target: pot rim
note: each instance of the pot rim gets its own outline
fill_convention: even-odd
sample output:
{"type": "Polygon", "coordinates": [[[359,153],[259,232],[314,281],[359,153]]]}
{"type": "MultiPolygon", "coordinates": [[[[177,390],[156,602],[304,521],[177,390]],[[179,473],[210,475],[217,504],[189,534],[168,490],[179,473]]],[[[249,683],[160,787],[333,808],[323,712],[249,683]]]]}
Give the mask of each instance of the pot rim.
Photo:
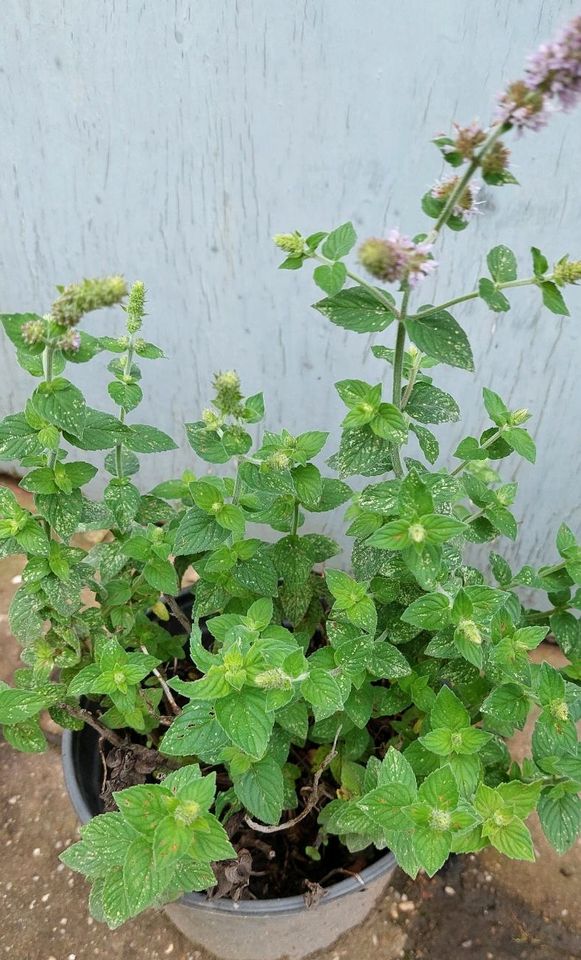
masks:
{"type": "MultiPolygon", "coordinates": [[[[276,915],[302,912],[308,909],[302,895],[264,900],[247,900],[236,902],[225,899],[210,900],[202,893],[189,892],[183,895],[176,903],[187,907],[229,914],[260,916],[276,915]]],[[[75,731],[64,729],[62,737],[61,755],[65,783],[72,805],[82,824],[89,822],[94,816],[81,791],[75,761],[75,731]]],[[[325,904],[352,893],[361,892],[371,883],[393,870],[396,865],[396,860],[393,853],[389,852],[356,875],[348,877],[325,889],[325,894],[319,905],[325,904]]]]}

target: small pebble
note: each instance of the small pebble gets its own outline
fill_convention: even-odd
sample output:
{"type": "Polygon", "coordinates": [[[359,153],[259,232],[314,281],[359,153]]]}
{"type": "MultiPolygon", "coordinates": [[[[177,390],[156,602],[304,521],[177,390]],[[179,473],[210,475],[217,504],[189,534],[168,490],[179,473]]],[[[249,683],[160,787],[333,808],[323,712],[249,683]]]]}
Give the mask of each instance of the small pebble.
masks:
{"type": "Polygon", "coordinates": [[[378,938],[376,934],[373,934],[372,937],[372,942],[373,946],[378,946],[378,938]]]}
{"type": "Polygon", "coordinates": [[[32,854],[35,858],[36,857],[40,856],[41,852],[40,848],[34,848],[32,852],[32,854]]]}
{"type": "Polygon", "coordinates": [[[50,896],[50,893],[46,893],[41,897],[41,901],[45,904],[48,900],[50,896]]]}
{"type": "Polygon", "coordinates": [[[568,909],[565,908],[561,910],[561,916],[567,916],[568,914],[568,909]]]}
{"type": "Polygon", "coordinates": [[[166,955],[168,955],[172,953],[174,949],[174,947],[173,943],[170,943],[163,953],[166,955]]]}
{"type": "Polygon", "coordinates": [[[473,945],[473,941],[470,939],[462,942],[461,946],[465,949],[469,949],[473,945]]]}
{"type": "Polygon", "coordinates": [[[400,902],[399,906],[399,910],[402,912],[408,913],[415,910],[415,903],[408,900],[400,902]]]}
{"type": "Polygon", "coordinates": [[[444,891],[447,895],[451,896],[455,896],[456,892],[454,888],[451,886],[444,886],[444,891]]]}

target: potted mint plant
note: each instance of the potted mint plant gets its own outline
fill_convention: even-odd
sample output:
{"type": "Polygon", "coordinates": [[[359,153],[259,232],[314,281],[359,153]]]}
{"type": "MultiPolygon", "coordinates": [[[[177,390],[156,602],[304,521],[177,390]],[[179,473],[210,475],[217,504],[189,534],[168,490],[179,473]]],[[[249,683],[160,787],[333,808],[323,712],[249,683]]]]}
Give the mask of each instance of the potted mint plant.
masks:
{"type": "Polygon", "coordinates": [[[325,296],[314,305],[323,318],[354,333],[396,335],[389,345],[372,346],[382,377],[391,366],[391,392],[386,399],[383,385],[350,378],[335,385],[346,410],[339,448],[328,461],[332,476],[314,462],[327,444],[327,431],[264,431],[257,445],[248,429],[265,417],[262,393],[245,397],[235,372],[217,374],[212,405],[185,428],[197,469],[142,493],[135,482],[140,456],[171,450],[176,442],[157,428],[134,421],[142,396],[140,363],[163,357],[162,349],[142,338],[145,287],[113,277],[63,287],[47,315],[19,314],[0,318],[20,363],[38,382],[24,408],[0,423],[0,454],[25,468],[21,486],[35,497],[29,511],[4,487],[0,492],[0,556],[24,553],[28,559],[10,610],[11,629],[22,645],[23,667],[0,690],[0,719],[6,739],[19,750],[43,751],[42,712],[63,726],[66,782],[82,822],[81,837],[60,858],[91,881],[90,911],[113,928],[150,907],[165,905],[181,929],[225,958],[303,957],[363,918],[398,864],[410,875],[437,873],[450,855],[477,852],[490,845],[511,859],[535,859],[527,818],[536,809],[548,840],[562,853],[577,839],[581,822],[581,760],[574,723],[581,715],[581,637],[579,625],[581,546],[564,524],[557,532],[556,553],[543,567],[513,570],[502,556],[502,538],[516,539],[515,483],[504,483],[498,468],[506,457],[536,459],[526,409],[512,409],[493,390],[483,390],[487,427],[442,458],[432,426],[460,418],[457,403],[434,379],[435,367],[474,368],[468,336],[449,310],[476,299],[484,310],[507,313],[524,285],[536,287],[549,313],[568,315],[563,289],[581,279],[581,262],[562,255],[553,266],[537,246],[527,269],[504,244],[491,249],[479,287],[438,305],[422,304],[419,286],[437,268],[436,245],[444,229],[463,232],[477,210],[476,174],[490,187],[512,184],[508,134],[538,129],[555,106],[572,107],[581,94],[581,21],[580,17],[530,61],[523,80],[508,86],[491,127],[459,127],[435,143],[452,172],[422,198],[431,226],[413,239],[395,230],[359,245],[362,277],[345,263],[357,244],[352,224],[304,236],[298,232],[276,236],[286,270],[314,266],[314,280],[325,296]],[[109,352],[108,412],[91,408],[65,368],[109,352]],[[350,561],[327,536],[301,532],[305,517],[343,507],[354,544],[350,561]],[[91,336],[77,326],[89,311],[125,302],[126,330],[118,337],[91,336]],[[536,714],[531,758],[513,763],[505,742],[534,710],[536,714]],[[551,632],[569,662],[562,670],[528,656],[551,632]],[[104,497],[93,501],[83,488],[98,472],[84,453],[105,462],[104,497]],[[494,547],[482,571],[465,562],[464,548],[475,543],[494,547]],[[527,608],[521,588],[547,593],[546,609],[527,608]],[[417,440],[422,458],[405,454],[410,434],[417,440]],[[77,535],[106,531],[93,546],[77,535]],[[181,590],[192,569],[195,586],[181,590]]]}

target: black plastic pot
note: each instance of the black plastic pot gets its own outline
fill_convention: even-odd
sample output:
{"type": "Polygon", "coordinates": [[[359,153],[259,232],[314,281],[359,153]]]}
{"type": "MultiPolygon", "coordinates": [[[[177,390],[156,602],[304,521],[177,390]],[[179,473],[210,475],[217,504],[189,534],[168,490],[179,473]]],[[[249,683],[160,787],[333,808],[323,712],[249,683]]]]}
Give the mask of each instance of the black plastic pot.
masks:
{"type": "MultiPolygon", "coordinates": [[[[166,907],[166,912],[183,934],[195,944],[203,946],[224,960],[299,960],[322,948],[327,947],[348,930],[362,922],[371,910],[391,879],[396,863],[393,854],[389,853],[358,874],[359,878],[350,877],[329,887],[318,905],[307,909],[303,897],[297,896],[268,900],[247,900],[236,903],[228,899],[209,900],[201,893],[187,893],[177,902],[166,907]]],[[[88,725],[80,731],[63,731],[62,758],[65,782],[74,808],[81,822],[85,823],[103,811],[100,795],[102,772],[97,733],[88,725]]],[[[180,603],[186,610],[191,596],[180,597],[180,603]]],[[[167,628],[173,630],[171,620],[167,628]]]]}

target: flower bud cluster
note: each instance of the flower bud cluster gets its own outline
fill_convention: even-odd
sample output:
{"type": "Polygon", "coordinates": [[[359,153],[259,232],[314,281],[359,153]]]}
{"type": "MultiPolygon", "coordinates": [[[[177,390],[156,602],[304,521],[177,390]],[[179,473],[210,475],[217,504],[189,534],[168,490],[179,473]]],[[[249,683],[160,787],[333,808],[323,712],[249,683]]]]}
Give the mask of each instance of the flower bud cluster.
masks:
{"type": "Polygon", "coordinates": [[[417,243],[393,228],[385,239],[371,238],[365,241],[359,249],[359,259],[361,264],[371,275],[384,282],[402,282],[414,287],[434,270],[438,264],[431,258],[432,244],[423,242],[417,243]]]}
{"type": "Polygon", "coordinates": [[[135,281],[131,288],[126,309],[127,315],[127,329],[130,334],[136,333],[141,327],[143,318],[145,314],[145,288],[142,281],[135,281]]]}
{"type": "Polygon", "coordinates": [[[38,319],[25,322],[21,328],[21,334],[23,339],[28,345],[33,346],[44,342],[46,333],[46,324],[45,320],[38,319]]]}
{"type": "Polygon", "coordinates": [[[216,393],[215,402],[216,407],[225,415],[238,415],[241,409],[240,405],[242,400],[242,395],[240,389],[240,379],[238,375],[235,371],[230,370],[225,372],[216,374],[214,378],[213,385],[216,393]]]}
{"type": "Polygon", "coordinates": [[[51,319],[57,326],[66,327],[76,326],[85,313],[119,303],[127,294],[127,287],[124,279],[120,276],[112,276],[103,278],[85,279],[81,283],[69,285],[60,289],[60,295],[52,305],[51,314],[51,319]]]}
{"type": "Polygon", "coordinates": [[[79,332],[71,328],[65,330],[57,340],[57,346],[62,350],[70,352],[78,352],[81,344],[81,336],[79,332]]]}
{"type": "MultiPolygon", "coordinates": [[[[452,210],[452,215],[467,223],[478,211],[478,203],[476,199],[481,185],[473,181],[466,186],[456,199],[453,209],[452,210]]],[[[460,180],[459,176],[454,175],[449,177],[443,178],[432,188],[431,195],[436,199],[446,201],[456,189],[460,180]]]]}
{"type": "Polygon", "coordinates": [[[277,234],[272,238],[275,245],[292,257],[298,257],[302,256],[305,250],[305,240],[297,230],[293,233],[281,234],[277,234]]]}
{"type": "Polygon", "coordinates": [[[553,280],[560,286],[564,286],[568,284],[575,284],[581,280],[581,260],[577,261],[573,261],[569,260],[568,256],[565,256],[554,265],[553,274],[553,280]]]}
{"type": "Polygon", "coordinates": [[[520,129],[538,130],[546,124],[550,109],[571,109],[581,97],[581,15],[570,22],[554,41],[543,45],[529,58],[524,78],[511,84],[499,99],[500,106],[498,119],[520,129]]]}

